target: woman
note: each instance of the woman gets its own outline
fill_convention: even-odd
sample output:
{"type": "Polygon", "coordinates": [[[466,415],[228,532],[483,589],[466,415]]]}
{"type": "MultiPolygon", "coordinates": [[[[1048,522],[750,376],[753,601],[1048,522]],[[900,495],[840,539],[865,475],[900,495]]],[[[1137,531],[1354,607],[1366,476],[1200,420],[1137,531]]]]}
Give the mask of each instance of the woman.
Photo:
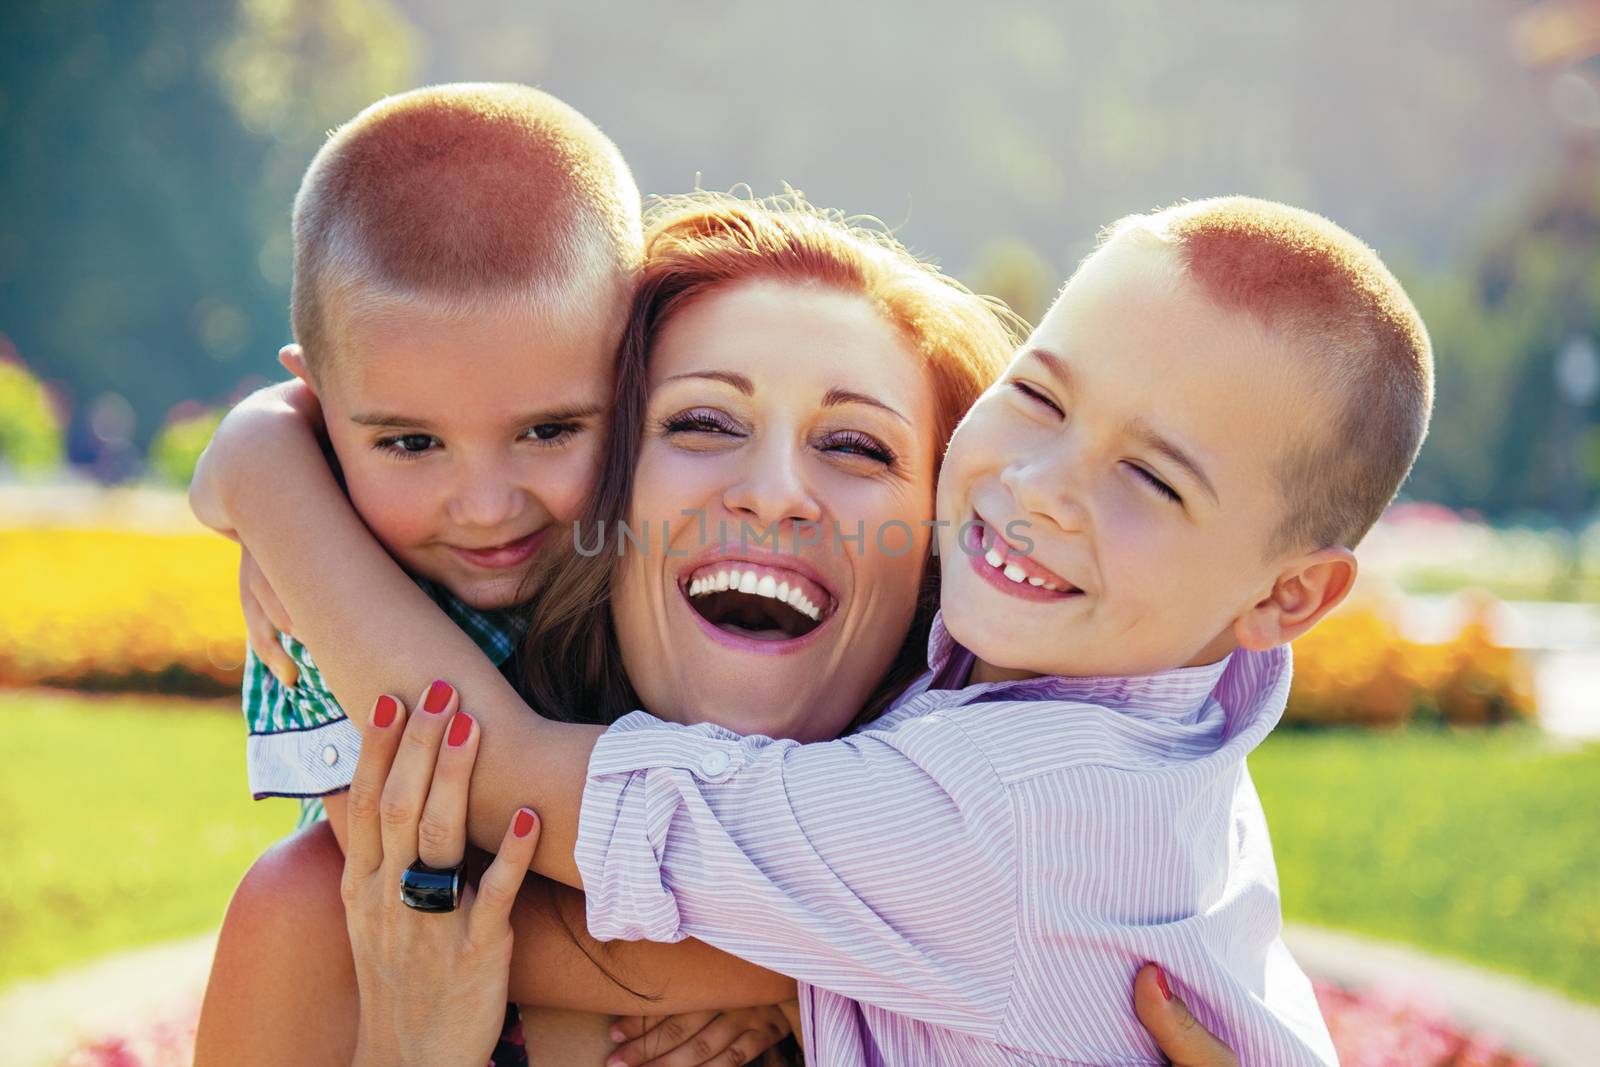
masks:
{"type": "MultiPolygon", "coordinates": [[[[892,246],[806,211],[703,199],[669,209],[651,229],[645,273],[620,362],[608,465],[592,511],[589,538],[621,516],[647,539],[617,557],[606,552],[546,584],[532,609],[539,628],[528,689],[537,706],[603,722],[642,703],[666,719],[717,721],[742,731],[810,739],[836,736],[866,708],[870,714],[920,668],[930,601],[926,579],[932,494],[941,442],[1003,361],[1008,339],[989,309],[892,246]],[[880,538],[891,526],[900,540],[890,547],[880,538]],[[766,548],[774,534],[788,553],[766,548]]],[[[755,968],[732,970],[732,985],[716,986],[715,967],[699,948],[628,945],[615,956],[619,970],[664,982],[663,1010],[720,1003],[763,981],[755,968]]],[[[399,577],[386,557],[313,577],[306,555],[264,542],[257,554],[290,603],[305,589],[399,577]]],[[[393,932],[406,914],[371,927],[359,907],[350,916],[362,952],[363,997],[394,984],[392,967],[367,965],[376,957],[419,964],[393,932]]],[[[338,647],[322,660],[341,697],[392,677],[391,664],[368,665],[362,652],[338,647]]],[[[501,822],[492,805],[479,805],[478,779],[513,780],[515,744],[495,740],[479,759],[472,816],[501,822]]],[[[423,862],[440,867],[461,860],[455,832],[411,842],[423,862]]],[[[406,618],[389,634],[398,647],[436,647],[428,619],[406,618]]],[[[357,619],[329,610],[324,633],[351,633],[357,619]]],[[[305,849],[325,885],[335,857],[305,849]]],[[[614,996],[594,1005],[633,1011],[646,1003],[614,996]]],[[[519,957],[539,934],[518,926],[519,957]]],[[[551,990],[550,1003],[579,1004],[569,990],[551,990]]],[[[248,516],[228,516],[250,542],[248,516]]],[[[542,954],[561,951],[559,940],[539,939],[542,954]]],[[[322,535],[343,544],[336,517],[322,535]]],[[[320,500],[337,502],[325,477],[320,500]]],[[[319,998],[336,1009],[350,999],[319,998]]]]}

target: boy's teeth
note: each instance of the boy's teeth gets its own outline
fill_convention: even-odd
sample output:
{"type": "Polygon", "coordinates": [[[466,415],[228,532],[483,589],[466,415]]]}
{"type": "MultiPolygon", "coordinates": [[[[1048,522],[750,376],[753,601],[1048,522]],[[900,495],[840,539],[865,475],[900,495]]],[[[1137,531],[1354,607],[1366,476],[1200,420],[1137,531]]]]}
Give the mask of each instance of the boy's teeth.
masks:
{"type": "Polygon", "coordinates": [[[1005,561],[996,548],[991,547],[985,554],[985,559],[988,564],[996,569],[1001,568],[1005,565],[1005,561]]]}
{"type": "Polygon", "coordinates": [[[1003,570],[1004,575],[1010,580],[1015,583],[1022,583],[1027,576],[1020,566],[1013,563],[1008,563],[1003,570]]]}
{"type": "Polygon", "coordinates": [[[1029,584],[1036,587],[1044,585],[1045,583],[1043,579],[1035,576],[1027,579],[1029,584]]]}
{"type": "Polygon", "coordinates": [[[1059,587],[1054,583],[1048,582],[1044,582],[1043,587],[1048,590],[1054,591],[1058,591],[1059,587]]]}

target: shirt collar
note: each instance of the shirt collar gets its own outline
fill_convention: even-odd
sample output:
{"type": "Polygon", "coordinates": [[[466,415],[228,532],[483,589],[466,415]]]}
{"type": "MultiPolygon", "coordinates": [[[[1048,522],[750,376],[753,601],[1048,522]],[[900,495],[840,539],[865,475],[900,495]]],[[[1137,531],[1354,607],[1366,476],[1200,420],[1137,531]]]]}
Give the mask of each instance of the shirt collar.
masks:
{"type": "Polygon", "coordinates": [[[1179,668],[1138,676],[1043,676],[1021,680],[963,685],[976,657],[956,641],[944,626],[941,612],[934,618],[929,639],[929,664],[934,674],[929,689],[960,689],[963,704],[1005,700],[1048,700],[1077,702],[1161,716],[1188,717],[1199,714],[1214,694],[1223,706],[1230,736],[1249,719],[1275,705],[1279,715],[1287,695],[1290,658],[1287,646],[1259,653],[1239,649],[1213,664],[1179,668]]]}

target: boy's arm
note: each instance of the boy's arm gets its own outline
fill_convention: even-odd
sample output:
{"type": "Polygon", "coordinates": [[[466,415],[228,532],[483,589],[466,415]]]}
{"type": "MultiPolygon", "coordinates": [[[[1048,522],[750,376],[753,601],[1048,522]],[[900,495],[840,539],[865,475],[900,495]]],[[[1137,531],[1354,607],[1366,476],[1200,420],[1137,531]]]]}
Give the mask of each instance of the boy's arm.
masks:
{"type": "Polygon", "coordinates": [[[234,531],[249,549],[296,624],[298,638],[313,649],[328,686],[358,724],[379,695],[388,691],[409,701],[441,673],[469,696],[469,709],[482,725],[484,740],[473,779],[469,811],[469,838],[480,847],[493,850],[517,807],[525,805],[540,811],[542,831],[534,869],[565,884],[582,887],[573,857],[578,813],[589,754],[601,728],[549,722],[534,714],[468,636],[449,620],[371,537],[334,479],[312,428],[315,402],[298,382],[258,390],[227,415],[199,463],[189,496],[197,516],[211,528],[234,531]]]}
{"type": "MultiPolygon", "coordinates": [[[[313,649],[328,686],[360,722],[383,691],[410,698],[432,681],[432,672],[446,673],[471,698],[470,709],[484,730],[469,800],[469,840],[493,850],[517,806],[538,809],[543,830],[533,869],[575,886],[580,882],[572,854],[588,757],[600,728],[551,723],[532,713],[487,658],[392,561],[363,526],[332,476],[292,386],[279,386],[256,393],[227,416],[197,468],[190,496],[198,518],[214,528],[238,531],[296,622],[298,636],[313,649]]],[[[553,906],[520,905],[513,919],[517,934],[511,992],[517,1000],[622,1014],[667,1012],[779,1002],[793,996],[793,981],[692,940],[670,944],[614,943],[601,948],[583,929],[581,895],[571,894],[578,922],[562,923],[553,906]],[[568,927],[634,989],[666,995],[658,1000],[630,996],[603,974],[568,933],[568,927]]],[[[350,796],[339,794],[326,800],[331,825],[343,845],[343,813],[350,796]]]]}

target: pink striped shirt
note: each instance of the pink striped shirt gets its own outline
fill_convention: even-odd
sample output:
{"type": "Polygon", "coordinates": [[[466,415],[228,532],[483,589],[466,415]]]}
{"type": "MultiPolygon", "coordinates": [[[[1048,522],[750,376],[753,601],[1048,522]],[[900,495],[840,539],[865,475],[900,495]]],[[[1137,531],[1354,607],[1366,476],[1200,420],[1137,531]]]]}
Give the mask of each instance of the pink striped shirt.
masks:
{"type": "Polygon", "coordinates": [[[1158,961],[1203,1023],[1230,1044],[1247,1067],[1334,1064],[1337,1059],[1307,980],[1281,941],[1277,879],[1265,820],[1244,760],[1281,717],[1292,673],[1289,651],[1237,652],[1218,664],[1126,678],[1048,678],[947,688],[970,670],[971,657],[935,622],[928,672],[876,724],[837,741],[808,744],[737,735],[709,723],[685,728],[636,711],[609,729],[592,753],[576,856],[587,891],[589,928],[595,937],[671,941],[691,936],[799,981],[807,1060],[820,1065],[1164,1064],[1131,1008],[1131,977],[1145,961],[1158,961]]]}

